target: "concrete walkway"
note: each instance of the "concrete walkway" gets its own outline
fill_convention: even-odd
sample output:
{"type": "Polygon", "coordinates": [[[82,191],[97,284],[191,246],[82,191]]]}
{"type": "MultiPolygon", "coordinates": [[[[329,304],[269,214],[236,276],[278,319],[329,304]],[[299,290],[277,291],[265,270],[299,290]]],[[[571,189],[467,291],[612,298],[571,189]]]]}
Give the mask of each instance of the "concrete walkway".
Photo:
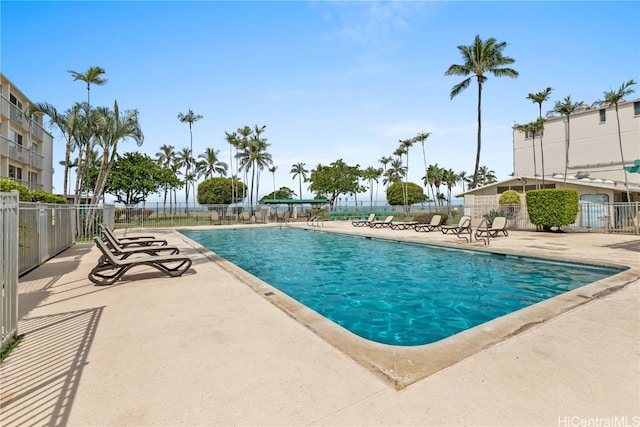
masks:
{"type": "MultiPolygon", "coordinates": [[[[478,352],[398,391],[277,307],[234,274],[174,232],[153,229],[143,233],[164,236],[194,260],[191,270],[179,278],[168,278],[149,268],[134,269],[115,285],[96,288],[86,277],[99,255],[90,244],[78,244],[20,279],[20,332],[25,338],[0,367],[0,426],[47,425],[101,426],[108,425],[429,425],[562,425],[640,425],[640,240],[635,236],[567,233],[561,234],[516,232],[490,241],[490,250],[630,266],[607,289],[583,304],[478,352]]],[[[484,249],[482,243],[467,244],[450,235],[405,231],[358,229],[345,222],[325,223],[325,230],[484,249]]]]}

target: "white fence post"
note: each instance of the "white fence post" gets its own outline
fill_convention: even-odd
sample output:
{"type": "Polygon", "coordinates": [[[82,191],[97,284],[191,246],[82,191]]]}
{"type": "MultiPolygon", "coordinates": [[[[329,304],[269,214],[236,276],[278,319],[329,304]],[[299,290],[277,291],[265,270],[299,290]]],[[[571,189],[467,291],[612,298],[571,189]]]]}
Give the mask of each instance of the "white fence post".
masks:
{"type": "Polygon", "coordinates": [[[0,193],[0,229],[2,233],[0,240],[0,283],[1,287],[0,302],[0,334],[2,347],[9,342],[17,337],[18,275],[18,249],[19,243],[18,238],[19,216],[19,192],[15,190],[10,193],[0,193]]]}

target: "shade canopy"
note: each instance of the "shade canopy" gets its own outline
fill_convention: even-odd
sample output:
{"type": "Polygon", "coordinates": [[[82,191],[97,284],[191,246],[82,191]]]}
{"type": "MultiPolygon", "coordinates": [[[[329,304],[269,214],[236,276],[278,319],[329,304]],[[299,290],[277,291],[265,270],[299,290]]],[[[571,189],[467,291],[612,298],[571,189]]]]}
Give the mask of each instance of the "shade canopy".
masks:
{"type": "Polygon", "coordinates": [[[640,173],[640,160],[635,160],[633,166],[624,167],[624,170],[631,173],[640,173]]]}
{"type": "Polygon", "coordinates": [[[328,199],[263,199],[262,202],[264,204],[323,204],[328,203],[328,199]]]}

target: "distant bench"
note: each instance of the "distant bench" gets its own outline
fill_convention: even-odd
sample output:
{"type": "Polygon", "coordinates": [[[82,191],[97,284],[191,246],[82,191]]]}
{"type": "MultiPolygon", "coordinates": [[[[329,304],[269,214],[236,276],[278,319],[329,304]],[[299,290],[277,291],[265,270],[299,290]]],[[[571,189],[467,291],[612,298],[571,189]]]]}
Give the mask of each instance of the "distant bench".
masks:
{"type": "Polygon", "coordinates": [[[334,221],[339,220],[365,220],[372,214],[376,215],[376,219],[380,219],[390,215],[395,215],[395,212],[391,211],[366,211],[335,211],[329,212],[329,216],[330,220],[334,221]]]}

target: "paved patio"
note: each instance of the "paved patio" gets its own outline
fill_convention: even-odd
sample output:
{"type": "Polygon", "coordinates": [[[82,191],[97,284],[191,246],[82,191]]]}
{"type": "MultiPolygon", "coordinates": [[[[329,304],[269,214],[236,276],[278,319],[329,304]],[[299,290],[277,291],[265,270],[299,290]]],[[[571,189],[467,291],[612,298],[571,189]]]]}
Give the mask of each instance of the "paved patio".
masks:
{"type": "MultiPolygon", "coordinates": [[[[115,285],[97,288],[86,277],[99,255],[91,244],[78,244],[20,279],[20,332],[25,338],[0,367],[0,426],[45,425],[510,425],[604,425],[612,423],[640,424],[640,239],[636,236],[594,234],[510,232],[509,237],[491,240],[489,250],[632,267],[594,293],[585,288],[586,302],[543,322],[526,328],[398,391],[290,315],[250,287],[238,274],[173,231],[155,230],[131,230],[129,234],[143,233],[164,236],[194,260],[191,270],[179,278],[168,278],[149,268],[134,269],[115,285]]],[[[448,234],[355,228],[346,222],[325,222],[324,230],[483,249],[482,243],[467,244],[448,234]]]]}

